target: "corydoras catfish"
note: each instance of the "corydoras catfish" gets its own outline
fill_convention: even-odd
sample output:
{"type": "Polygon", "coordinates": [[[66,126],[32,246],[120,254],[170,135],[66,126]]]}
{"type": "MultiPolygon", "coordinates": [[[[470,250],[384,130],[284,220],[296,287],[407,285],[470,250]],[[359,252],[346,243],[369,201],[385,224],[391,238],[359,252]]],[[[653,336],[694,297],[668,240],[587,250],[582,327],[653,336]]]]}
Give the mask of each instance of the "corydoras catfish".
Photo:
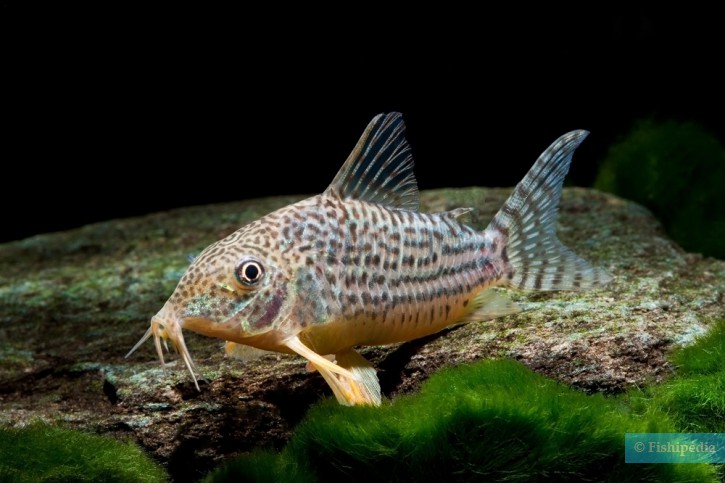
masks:
{"type": "Polygon", "coordinates": [[[381,345],[417,339],[456,324],[488,320],[521,310],[496,286],[524,290],[581,290],[602,287],[611,277],[579,257],[556,238],[555,227],[563,182],[574,152],[589,132],[580,129],[563,135],[544,151],[483,232],[468,226],[461,218],[470,208],[438,213],[419,213],[419,196],[410,148],[404,134],[405,127],[400,112],[376,115],[327,189],[322,193],[280,209],[246,225],[206,248],[187,269],[170,298],[152,319],[150,328],[128,355],[152,335],[163,366],[162,340],[170,340],[195,380],[194,365],[185,344],[182,328],[227,341],[227,351],[234,354],[239,344],[269,351],[301,355],[324,377],[340,404],[381,404],[381,391],[374,367],[354,349],[359,346],[381,345]]]}

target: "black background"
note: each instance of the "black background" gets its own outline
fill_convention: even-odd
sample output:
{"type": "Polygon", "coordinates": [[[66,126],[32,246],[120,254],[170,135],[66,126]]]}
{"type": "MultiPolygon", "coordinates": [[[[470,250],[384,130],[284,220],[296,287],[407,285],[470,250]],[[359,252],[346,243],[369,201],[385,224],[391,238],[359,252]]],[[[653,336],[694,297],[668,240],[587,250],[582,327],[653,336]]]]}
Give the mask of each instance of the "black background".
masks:
{"type": "Polygon", "coordinates": [[[722,99],[723,40],[717,14],[705,11],[627,9],[585,12],[544,9],[533,11],[517,4],[506,11],[459,11],[391,12],[383,9],[349,13],[272,5],[266,13],[208,7],[121,9],[117,7],[69,8],[61,2],[51,11],[20,2],[2,4],[5,52],[2,95],[2,242],[118,217],[133,216],[177,207],[281,194],[317,194],[330,182],[371,118],[379,112],[402,111],[421,189],[449,186],[511,186],[520,180],[542,150],[564,132],[582,127],[592,133],[576,154],[569,180],[574,185],[589,186],[609,146],[632,128],[633,122],[644,117],[698,121],[724,142],[722,99]]]}

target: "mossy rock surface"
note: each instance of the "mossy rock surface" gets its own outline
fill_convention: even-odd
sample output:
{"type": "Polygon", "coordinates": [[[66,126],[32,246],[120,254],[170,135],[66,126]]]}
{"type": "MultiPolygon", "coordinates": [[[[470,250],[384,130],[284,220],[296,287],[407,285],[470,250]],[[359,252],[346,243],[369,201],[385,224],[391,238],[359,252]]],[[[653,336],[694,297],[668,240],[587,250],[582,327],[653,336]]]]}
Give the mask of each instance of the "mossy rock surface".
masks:
{"type": "MultiPolygon", "coordinates": [[[[283,448],[292,430],[313,403],[332,394],[319,374],[307,373],[302,358],[273,354],[248,363],[225,359],[220,341],[186,333],[188,347],[204,379],[198,393],[179,359],[171,355],[166,373],[161,370],[151,343],[147,343],[128,360],[123,357],[146,330],[151,319],[171,293],[193,254],[242,225],[302,197],[280,197],[182,209],[137,218],[111,221],[61,233],[43,235],[0,246],[0,424],[19,426],[35,419],[134,440],[165,465],[173,479],[200,478],[226,458],[261,447],[283,448]]],[[[564,190],[558,229],[561,240],[590,262],[605,267],[615,279],[604,291],[578,293],[511,293],[526,312],[483,323],[471,323],[422,340],[361,351],[378,367],[383,391],[388,399],[417,391],[422,381],[439,368],[494,357],[518,359],[537,372],[587,392],[617,393],[634,386],[661,381],[674,371],[663,355],[673,346],[687,343],[696,335],[706,332],[712,320],[725,316],[725,262],[685,252],[669,239],[649,211],[634,203],[592,190],[572,188],[564,190]]],[[[482,229],[507,197],[510,189],[471,188],[422,192],[422,211],[440,211],[468,205],[479,209],[472,223],[482,229]]]]}

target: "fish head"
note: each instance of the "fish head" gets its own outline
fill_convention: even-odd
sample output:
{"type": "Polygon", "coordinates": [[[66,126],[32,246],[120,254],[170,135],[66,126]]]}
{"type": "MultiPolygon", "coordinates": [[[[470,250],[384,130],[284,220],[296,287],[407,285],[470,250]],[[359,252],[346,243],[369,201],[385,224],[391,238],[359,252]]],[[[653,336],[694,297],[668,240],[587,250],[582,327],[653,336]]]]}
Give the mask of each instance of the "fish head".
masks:
{"type": "Polygon", "coordinates": [[[263,217],[208,247],[196,258],[183,275],[173,293],[157,314],[152,317],[150,327],[138,343],[132,348],[127,357],[152,335],[160,361],[164,365],[162,342],[166,347],[168,340],[180,355],[198,387],[194,373],[194,365],[184,340],[182,329],[188,329],[204,335],[239,343],[247,343],[251,340],[275,339],[287,317],[292,301],[287,292],[289,278],[277,239],[260,238],[260,232],[268,233],[263,217]]]}

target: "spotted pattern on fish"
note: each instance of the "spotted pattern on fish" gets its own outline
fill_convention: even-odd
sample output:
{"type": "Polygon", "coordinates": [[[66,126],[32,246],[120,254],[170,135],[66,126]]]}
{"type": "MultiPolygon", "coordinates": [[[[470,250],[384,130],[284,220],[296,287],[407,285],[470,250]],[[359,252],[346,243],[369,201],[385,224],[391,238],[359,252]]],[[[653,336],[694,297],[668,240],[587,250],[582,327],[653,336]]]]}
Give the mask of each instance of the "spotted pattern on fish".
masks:
{"type": "MultiPolygon", "coordinates": [[[[346,330],[361,344],[380,344],[408,339],[415,332],[427,333],[449,325],[460,312],[467,297],[499,279],[503,271],[502,265],[486,255],[488,249],[485,237],[446,214],[426,214],[390,209],[386,206],[350,200],[320,198],[321,204],[328,210],[325,217],[305,219],[295,251],[304,253],[298,292],[306,301],[299,308],[298,319],[322,325],[332,320],[355,321],[346,330]]],[[[315,213],[319,207],[311,206],[311,212],[315,213]]]]}
{"type": "Polygon", "coordinates": [[[152,335],[163,363],[159,339],[171,339],[193,376],[193,364],[183,341],[182,328],[228,341],[227,354],[242,353],[234,348],[235,344],[302,355],[327,381],[339,402],[346,404],[380,404],[381,394],[374,368],[353,349],[358,346],[386,344],[419,338],[455,324],[503,316],[520,310],[505,295],[489,289],[495,285],[534,290],[586,289],[604,286],[610,276],[589,264],[559,242],[554,231],[563,181],[574,151],[588,133],[576,130],[561,137],[543,153],[485,230],[477,231],[459,219],[469,208],[440,213],[419,213],[419,196],[413,172],[413,162],[399,112],[375,117],[325,193],[282,208],[243,227],[205,249],[194,261],[137,346],[152,335]]]}

